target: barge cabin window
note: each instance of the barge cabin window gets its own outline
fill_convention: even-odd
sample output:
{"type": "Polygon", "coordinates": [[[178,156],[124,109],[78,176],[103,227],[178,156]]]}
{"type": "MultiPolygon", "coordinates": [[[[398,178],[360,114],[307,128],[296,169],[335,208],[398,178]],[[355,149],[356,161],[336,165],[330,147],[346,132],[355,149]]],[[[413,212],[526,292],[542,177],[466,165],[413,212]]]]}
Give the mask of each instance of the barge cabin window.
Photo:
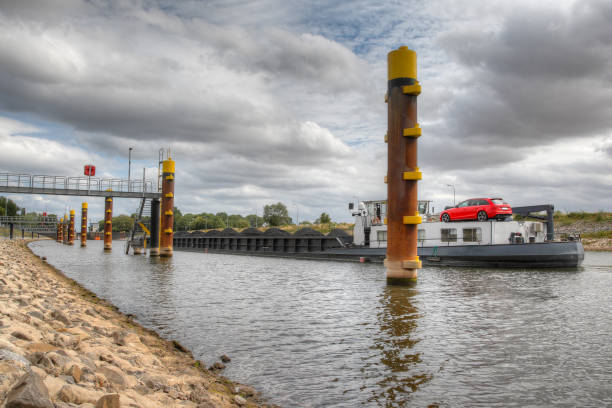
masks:
{"type": "Polygon", "coordinates": [[[481,228],[466,228],[468,229],[463,229],[463,241],[466,242],[481,242],[482,240],[482,233],[481,228]]]}
{"type": "Polygon", "coordinates": [[[441,241],[444,242],[456,242],[457,240],[457,230],[454,228],[451,229],[449,228],[447,229],[441,229],[441,241]]]}
{"type": "Polygon", "coordinates": [[[377,231],[377,239],[379,242],[382,241],[386,242],[387,240],[387,232],[386,230],[382,231],[381,230],[377,231]]]}

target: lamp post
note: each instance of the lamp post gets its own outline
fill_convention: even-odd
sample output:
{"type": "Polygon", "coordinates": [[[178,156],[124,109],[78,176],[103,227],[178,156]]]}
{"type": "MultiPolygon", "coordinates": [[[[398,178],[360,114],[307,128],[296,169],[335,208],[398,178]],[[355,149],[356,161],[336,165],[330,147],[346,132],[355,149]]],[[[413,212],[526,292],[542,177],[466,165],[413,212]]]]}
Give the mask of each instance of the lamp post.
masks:
{"type": "Polygon", "coordinates": [[[300,226],[299,225],[299,208],[297,204],[294,204],[294,205],[296,209],[296,221],[297,219],[296,225],[300,226]]]}
{"type": "Polygon", "coordinates": [[[131,191],[130,181],[131,177],[131,153],[133,149],[132,147],[129,147],[128,158],[128,191],[131,191]]]}
{"type": "Polygon", "coordinates": [[[453,205],[456,205],[455,194],[455,186],[451,184],[447,184],[448,187],[452,187],[453,191],[453,205]]]}

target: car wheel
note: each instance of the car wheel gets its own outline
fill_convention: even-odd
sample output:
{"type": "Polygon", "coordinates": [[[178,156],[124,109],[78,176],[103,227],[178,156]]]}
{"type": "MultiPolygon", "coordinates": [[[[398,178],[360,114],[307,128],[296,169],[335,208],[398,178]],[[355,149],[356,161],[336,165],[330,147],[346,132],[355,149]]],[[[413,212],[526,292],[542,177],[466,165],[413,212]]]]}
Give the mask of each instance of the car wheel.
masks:
{"type": "Polygon", "coordinates": [[[445,222],[450,222],[450,218],[449,214],[445,213],[442,216],[442,221],[445,222]]]}
{"type": "Polygon", "coordinates": [[[479,211],[477,215],[478,222],[479,221],[486,221],[488,218],[487,213],[484,211],[479,211]]]}

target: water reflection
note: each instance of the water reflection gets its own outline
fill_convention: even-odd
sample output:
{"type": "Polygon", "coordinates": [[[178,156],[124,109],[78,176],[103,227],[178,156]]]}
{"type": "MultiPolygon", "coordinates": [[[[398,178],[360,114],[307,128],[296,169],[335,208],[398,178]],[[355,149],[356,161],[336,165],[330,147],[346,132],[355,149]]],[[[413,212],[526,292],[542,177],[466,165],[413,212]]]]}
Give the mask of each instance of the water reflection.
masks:
{"type": "Polygon", "coordinates": [[[380,406],[392,407],[405,405],[411,395],[432,378],[431,374],[426,373],[420,365],[422,363],[421,354],[416,348],[417,344],[421,341],[416,330],[421,317],[418,309],[415,305],[418,291],[415,287],[386,286],[380,296],[381,307],[378,312],[377,319],[381,330],[374,340],[374,346],[381,354],[380,362],[386,367],[385,374],[378,382],[378,386],[373,395],[367,401],[371,403],[376,402],[380,406]]]}

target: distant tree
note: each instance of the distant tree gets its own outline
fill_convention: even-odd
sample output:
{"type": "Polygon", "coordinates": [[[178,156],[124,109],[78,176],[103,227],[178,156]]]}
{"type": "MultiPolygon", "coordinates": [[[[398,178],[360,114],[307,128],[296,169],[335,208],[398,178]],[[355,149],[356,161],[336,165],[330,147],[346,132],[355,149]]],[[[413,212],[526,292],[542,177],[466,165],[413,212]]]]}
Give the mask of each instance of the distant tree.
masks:
{"type": "Polygon", "coordinates": [[[312,225],[312,222],[306,220],[301,222],[300,221],[300,225],[312,225]]]}
{"type": "Polygon", "coordinates": [[[317,224],[327,224],[331,223],[331,218],[327,213],[323,212],[320,216],[315,222],[317,224]]]}
{"type": "Polygon", "coordinates": [[[177,230],[180,231],[184,231],[193,230],[194,228],[195,221],[197,217],[196,215],[189,213],[183,215],[177,224],[177,230]]]}
{"type": "Polygon", "coordinates": [[[250,225],[250,227],[262,227],[265,221],[263,217],[258,216],[255,214],[250,214],[245,217],[248,221],[250,225]]]}
{"type": "Polygon", "coordinates": [[[174,221],[173,230],[177,231],[178,229],[178,225],[180,225],[182,221],[181,221],[183,216],[182,215],[181,211],[176,207],[174,207],[173,211],[174,217],[174,221]]]}
{"type": "Polygon", "coordinates": [[[292,220],[290,216],[289,218],[287,207],[280,202],[275,204],[265,205],[264,210],[263,217],[266,223],[270,226],[278,226],[291,224],[292,220]]]}
{"type": "Polygon", "coordinates": [[[218,229],[225,228],[226,226],[226,219],[213,214],[209,214],[207,217],[208,223],[208,229],[218,229]]]}
{"type": "MultiPolygon", "coordinates": [[[[134,219],[127,215],[120,215],[112,218],[112,231],[116,232],[123,231],[130,231],[132,228],[134,223],[134,219]]],[[[104,228],[104,219],[99,222],[99,228],[101,232],[104,228]]]]}
{"type": "Polygon", "coordinates": [[[16,216],[18,212],[19,208],[15,203],[13,200],[9,199],[6,197],[0,197],[0,216],[16,216]],[[8,214],[7,212],[6,210],[8,210],[8,214]]]}
{"type": "Polygon", "coordinates": [[[250,224],[248,220],[244,217],[240,215],[230,215],[229,218],[229,227],[234,228],[246,228],[250,226],[250,224]]]}

